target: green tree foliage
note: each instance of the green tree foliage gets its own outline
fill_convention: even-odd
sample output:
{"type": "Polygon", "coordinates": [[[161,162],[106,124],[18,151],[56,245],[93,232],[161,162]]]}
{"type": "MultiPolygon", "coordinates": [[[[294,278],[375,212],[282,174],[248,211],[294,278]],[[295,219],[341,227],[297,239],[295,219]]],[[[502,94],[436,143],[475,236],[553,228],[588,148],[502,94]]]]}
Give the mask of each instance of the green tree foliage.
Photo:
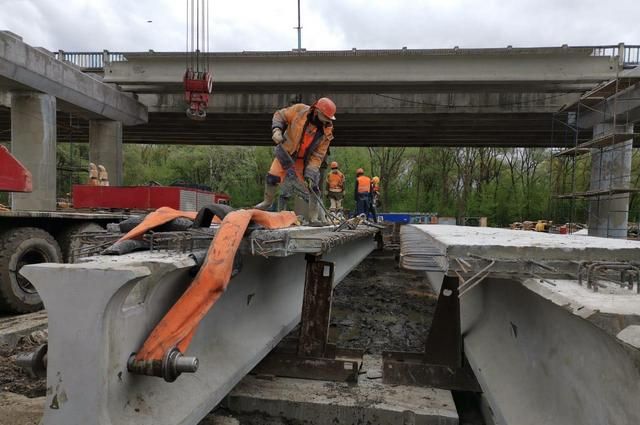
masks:
{"type": "MultiPolygon", "coordinates": [[[[588,214],[588,201],[556,199],[553,195],[588,190],[591,166],[589,154],[579,157],[553,157],[551,150],[515,148],[439,148],[433,147],[377,148],[333,147],[328,161],[337,161],[346,177],[345,209],[354,210],[355,169],[362,167],[368,176],[381,176],[382,210],[402,212],[434,212],[441,216],[466,217],[488,216],[490,225],[505,226],[514,221],[549,219],[559,222],[586,222],[588,214]]],[[[232,204],[239,207],[252,206],[262,198],[266,174],[273,159],[273,149],[269,147],[134,145],[124,145],[124,185],[142,185],[154,182],[169,184],[180,181],[207,185],[215,191],[228,193],[232,198],[232,204]]],[[[58,197],[66,197],[72,185],[87,182],[88,148],[86,144],[59,143],[58,148],[58,197]]],[[[640,187],[640,153],[634,149],[631,182],[631,187],[640,187]]],[[[640,194],[632,194],[630,200],[630,220],[637,221],[640,216],[640,194]]],[[[0,193],[0,203],[8,203],[8,195],[0,193]]]]}

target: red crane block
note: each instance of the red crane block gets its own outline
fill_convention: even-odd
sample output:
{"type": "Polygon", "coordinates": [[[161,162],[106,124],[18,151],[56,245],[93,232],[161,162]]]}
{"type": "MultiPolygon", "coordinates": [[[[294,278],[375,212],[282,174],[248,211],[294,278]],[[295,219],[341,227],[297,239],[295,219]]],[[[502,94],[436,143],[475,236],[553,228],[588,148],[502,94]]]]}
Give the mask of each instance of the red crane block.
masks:
{"type": "Polygon", "coordinates": [[[32,175],[4,146],[0,146],[0,191],[7,192],[32,192],[32,175]]]}
{"type": "Polygon", "coordinates": [[[186,112],[188,117],[194,120],[204,120],[206,116],[206,109],[208,105],[209,96],[212,92],[213,84],[213,76],[208,72],[196,72],[188,68],[183,77],[185,94],[185,99],[189,106],[186,112]]]}

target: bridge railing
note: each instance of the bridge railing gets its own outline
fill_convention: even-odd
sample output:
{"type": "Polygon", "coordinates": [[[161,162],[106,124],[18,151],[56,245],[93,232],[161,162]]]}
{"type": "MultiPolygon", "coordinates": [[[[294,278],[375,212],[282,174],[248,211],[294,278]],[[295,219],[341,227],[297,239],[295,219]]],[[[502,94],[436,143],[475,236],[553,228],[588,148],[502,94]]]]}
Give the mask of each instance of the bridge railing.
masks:
{"type": "MultiPolygon", "coordinates": [[[[105,50],[101,52],[67,52],[61,50],[55,53],[55,58],[68,62],[77,66],[84,70],[88,70],[101,71],[106,63],[126,61],[125,53],[119,52],[112,52],[105,50]]],[[[583,46],[572,46],[570,47],[592,49],[592,56],[607,57],[619,57],[620,63],[625,67],[634,67],[640,65],[640,45],[627,45],[621,43],[617,45],[583,46]]]]}
{"type": "Polygon", "coordinates": [[[113,62],[127,61],[123,52],[110,52],[106,50],[99,52],[69,52],[61,50],[54,53],[56,59],[70,63],[86,71],[101,71],[104,69],[104,65],[113,62]]]}
{"type": "Polygon", "coordinates": [[[625,67],[634,67],[640,65],[640,45],[627,45],[623,43],[616,45],[594,46],[583,46],[585,47],[593,49],[592,56],[619,57],[620,63],[625,67]]]}

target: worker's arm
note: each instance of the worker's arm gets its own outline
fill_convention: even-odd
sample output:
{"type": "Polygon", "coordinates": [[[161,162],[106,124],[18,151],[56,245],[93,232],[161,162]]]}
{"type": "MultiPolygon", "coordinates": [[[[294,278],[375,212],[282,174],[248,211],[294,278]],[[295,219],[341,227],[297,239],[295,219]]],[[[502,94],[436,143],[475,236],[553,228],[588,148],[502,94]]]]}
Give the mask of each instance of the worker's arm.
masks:
{"type": "Polygon", "coordinates": [[[274,114],[272,120],[272,130],[277,128],[284,131],[286,128],[301,111],[310,108],[306,105],[302,104],[297,104],[292,106],[278,110],[274,114]]]}
{"type": "Polygon", "coordinates": [[[358,185],[358,180],[356,177],[355,183],[354,194],[354,198],[357,203],[358,200],[358,189],[359,183],[358,185]]]}

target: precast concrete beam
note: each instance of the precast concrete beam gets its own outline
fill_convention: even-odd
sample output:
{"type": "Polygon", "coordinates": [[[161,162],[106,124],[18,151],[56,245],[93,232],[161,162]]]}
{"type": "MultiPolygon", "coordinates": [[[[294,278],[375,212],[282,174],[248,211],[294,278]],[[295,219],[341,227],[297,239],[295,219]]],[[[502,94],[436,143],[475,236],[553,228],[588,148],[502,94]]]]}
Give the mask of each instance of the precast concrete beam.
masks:
{"type": "Polygon", "coordinates": [[[32,93],[13,93],[11,99],[11,152],[31,173],[33,190],[29,193],[12,193],[12,210],[52,211],[56,209],[56,98],[52,95],[30,92],[32,93]]]}
{"type": "Polygon", "coordinates": [[[147,108],[139,102],[130,94],[123,93],[113,86],[106,84],[71,65],[55,59],[52,54],[42,49],[32,47],[23,42],[21,38],[5,31],[0,31],[0,90],[13,91],[36,91],[56,97],[60,102],[58,106],[90,119],[109,119],[123,122],[126,125],[136,125],[147,121],[147,108]]]}
{"type": "Polygon", "coordinates": [[[89,159],[93,164],[105,166],[109,174],[109,181],[111,185],[122,185],[123,179],[123,142],[122,138],[123,130],[122,123],[117,121],[97,120],[91,120],[89,124],[89,159]]]}
{"type": "MultiPolygon", "coordinates": [[[[504,49],[370,50],[299,52],[246,52],[212,53],[207,56],[215,76],[215,90],[245,92],[249,91],[284,92],[316,91],[381,92],[397,90],[406,92],[425,91],[501,91],[516,87],[530,91],[570,92],[583,90],[586,85],[614,78],[619,65],[613,58],[592,56],[592,49],[574,48],[506,48],[504,49]]],[[[125,53],[126,61],[109,63],[105,67],[105,81],[125,85],[135,85],[138,92],[144,92],[143,85],[151,85],[156,92],[162,86],[167,93],[181,88],[185,64],[185,53],[125,53]]]]}
{"type": "Polygon", "coordinates": [[[557,235],[499,229],[452,226],[412,225],[404,227],[401,236],[401,264],[426,275],[433,286],[439,289],[445,275],[460,275],[469,283],[472,275],[484,276],[459,297],[465,353],[494,415],[486,422],[512,425],[617,424],[638,423],[640,419],[636,395],[640,389],[640,308],[640,296],[636,282],[632,288],[597,279],[597,293],[571,276],[571,265],[574,273],[582,259],[585,264],[598,262],[633,261],[640,253],[640,245],[633,241],[569,235],[557,235]]]}
{"type": "MultiPolygon", "coordinates": [[[[93,261],[77,264],[42,264],[24,267],[21,271],[38,289],[49,315],[49,339],[47,377],[48,390],[43,425],[62,425],[86,423],[109,425],[136,424],[196,424],[299,322],[304,290],[305,254],[288,251],[288,256],[274,258],[245,254],[241,272],[233,278],[224,294],[202,321],[186,354],[200,359],[197,373],[181,375],[173,384],[158,378],[127,373],[127,361],[130,355],[141,347],[150,332],[190,283],[194,260],[185,252],[145,252],[116,257],[99,257],[93,261]]],[[[335,263],[335,283],[339,282],[375,248],[372,234],[368,237],[351,240],[324,252],[322,258],[335,263]]]]}

